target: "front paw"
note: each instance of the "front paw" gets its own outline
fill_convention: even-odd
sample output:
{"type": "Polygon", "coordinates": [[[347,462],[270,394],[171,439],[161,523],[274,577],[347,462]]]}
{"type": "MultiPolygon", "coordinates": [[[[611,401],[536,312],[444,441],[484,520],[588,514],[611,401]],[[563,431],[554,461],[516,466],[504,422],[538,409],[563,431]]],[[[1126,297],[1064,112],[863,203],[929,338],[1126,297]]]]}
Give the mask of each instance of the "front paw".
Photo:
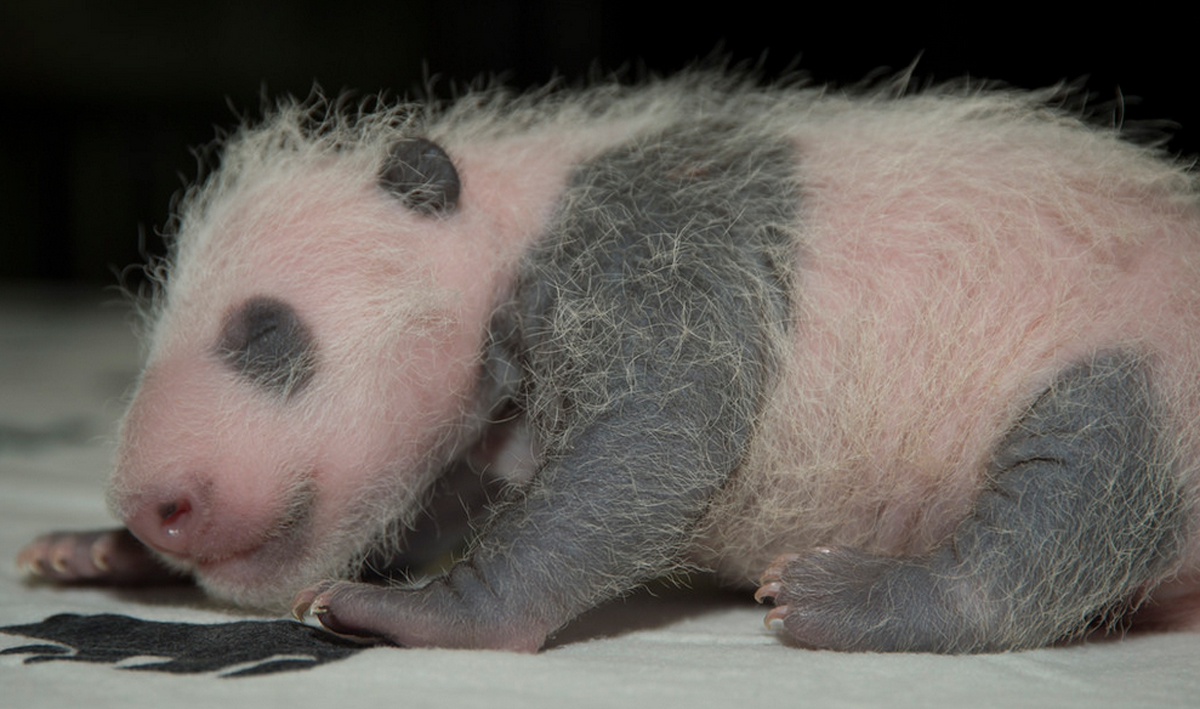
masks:
{"type": "Polygon", "coordinates": [[[535,653],[546,639],[546,631],[536,624],[517,621],[501,611],[502,604],[484,604],[450,588],[445,579],[418,589],[400,589],[346,581],[326,581],[300,591],[293,602],[292,614],[301,621],[312,617],[328,630],[344,635],[379,638],[403,647],[431,647],[497,649],[535,653]]]}
{"type": "Polygon", "coordinates": [[[126,529],[82,532],[61,532],[42,535],[19,551],[16,561],[19,569],[28,576],[60,583],[108,583],[120,585],[134,585],[169,582],[180,578],[165,566],[126,529]]]}

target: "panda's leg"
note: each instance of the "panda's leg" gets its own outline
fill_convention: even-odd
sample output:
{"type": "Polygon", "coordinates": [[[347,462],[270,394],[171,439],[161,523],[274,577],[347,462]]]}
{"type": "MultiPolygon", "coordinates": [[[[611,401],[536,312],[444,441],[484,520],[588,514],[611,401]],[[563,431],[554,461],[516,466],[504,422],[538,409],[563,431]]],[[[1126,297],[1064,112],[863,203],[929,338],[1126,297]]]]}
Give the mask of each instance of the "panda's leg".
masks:
{"type": "Polygon", "coordinates": [[[491,340],[521,372],[513,399],[537,448],[533,478],[496,508],[462,561],[421,587],[385,588],[336,581],[300,591],[293,608],[338,632],[383,637],[399,645],[537,650],[548,635],[582,611],[679,567],[699,519],[748,450],[758,412],[773,383],[792,316],[792,272],[797,248],[788,225],[796,223],[795,152],[790,140],[755,138],[735,122],[691,121],[611,148],[576,168],[544,238],[527,254],[510,303],[496,314],[491,340]]]}
{"type": "Polygon", "coordinates": [[[24,547],[18,554],[17,566],[28,576],[60,583],[89,583],[131,586],[168,583],[184,580],[184,574],[171,570],[125,528],[95,531],[71,532],[59,532],[43,535],[24,547]]]}
{"type": "Polygon", "coordinates": [[[1127,353],[1100,354],[1063,372],[1033,404],[996,449],[987,470],[987,482],[972,511],[948,541],[923,558],[885,557],[847,548],[824,548],[778,558],[764,575],[757,597],[777,604],[766,620],[792,641],[805,646],[868,651],[980,652],[1035,647],[1077,634],[1135,604],[1178,555],[1185,526],[1185,503],[1160,437],[1157,413],[1145,363],[1127,353]]]}

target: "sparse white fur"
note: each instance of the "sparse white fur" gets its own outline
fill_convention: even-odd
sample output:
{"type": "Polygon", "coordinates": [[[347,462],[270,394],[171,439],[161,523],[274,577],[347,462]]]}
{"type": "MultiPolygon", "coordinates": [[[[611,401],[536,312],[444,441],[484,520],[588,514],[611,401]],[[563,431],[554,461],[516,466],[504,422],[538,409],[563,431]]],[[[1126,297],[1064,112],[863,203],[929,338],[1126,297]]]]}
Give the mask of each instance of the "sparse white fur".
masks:
{"type": "MultiPolygon", "coordinates": [[[[421,135],[440,143],[459,165],[467,200],[488,201],[489,219],[521,233],[478,248],[495,259],[476,265],[494,303],[502,298],[522,253],[539,235],[572,166],[607,149],[669,126],[714,117],[737,117],[747,134],[785,137],[796,145],[801,192],[796,225],[796,313],[777,390],[765,404],[748,457],[697,529],[686,565],[710,568],[737,582],[753,581],[775,555],[827,544],[897,554],[921,554],[945,538],[970,509],[991,450],[1031,401],[1068,364],[1097,351],[1126,348],[1146,356],[1166,418],[1178,479],[1195,501],[1200,441],[1200,230],[1193,177],[1184,168],[1055,107],[1064,94],[950,86],[910,93],[893,86],[842,93],[788,85],[760,88],[740,79],[697,73],[633,87],[606,86],[517,98],[495,90],[469,93],[447,107],[412,105],[334,112],[323,98],[280,105],[262,124],[242,128],[221,144],[221,168],[183,199],[168,264],[153,269],[166,284],[150,314],[148,365],[207,351],[223,316],[238,299],[270,285],[318,284],[328,317],[319,321],[320,365],[328,372],[282,422],[307,436],[338,435],[365,449],[379,443],[338,420],[349,412],[401,417],[390,403],[370,401],[370,393],[393,391],[396,359],[404,344],[456,328],[483,331],[464,295],[414,255],[410,224],[397,227],[384,207],[359,210],[391,145],[398,135],[421,135]],[[503,184],[503,198],[478,197],[483,184],[503,184]],[[393,244],[377,236],[391,233],[407,234],[393,244]],[[280,249],[273,239],[286,230],[290,240],[280,249]]],[[[357,489],[341,495],[342,518],[260,581],[213,582],[214,591],[260,606],[287,603],[297,588],[325,576],[347,576],[366,554],[415,519],[437,466],[457,453],[481,425],[465,384],[447,390],[461,416],[434,419],[410,441],[429,450],[423,467],[399,469],[381,452],[357,489]]],[[[128,462],[156,456],[127,428],[112,497],[124,512],[157,472],[128,462]]],[[[292,462],[266,474],[276,508],[310,492],[309,461],[292,462]]],[[[209,392],[226,428],[242,426],[259,411],[225,381],[209,392]]],[[[1198,574],[1200,548],[1192,540],[1177,571],[1198,574]]],[[[228,428],[203,432],[219,446],[228,428]]]]}

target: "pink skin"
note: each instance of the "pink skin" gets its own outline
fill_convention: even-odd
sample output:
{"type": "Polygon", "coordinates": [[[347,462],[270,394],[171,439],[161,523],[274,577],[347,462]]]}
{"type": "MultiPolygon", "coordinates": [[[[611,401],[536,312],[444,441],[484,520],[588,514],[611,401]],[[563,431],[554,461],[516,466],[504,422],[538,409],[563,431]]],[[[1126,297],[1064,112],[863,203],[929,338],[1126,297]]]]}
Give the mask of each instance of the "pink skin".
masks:
{"type": "Polygon", "coordinates": [[[370,540],[361,530],[382,527],[384,515],[415,507],[417,497],[442,462],[429,454],[456,455],[445,443],[471,412],[482,338],[492,308],[508,286],[518,255],[538,236],[571,163],[595,145],[551,134],[479,146],[447,146],[464,180],[459,210],[449,220],[415,214],[376,187],[373,168],[319,155],[286,174],[246,179],[256,187],[216,203],[202,219],[184,223],[169,290],[169,306],[155,324],[150,355],[137,395],[124,421],[110,497],[110,506],[155,556],[122,531],[47,535],[22,550],[17,563],[30,573],[58,581],[122,580],[126,566],[160,579],[183,570],[216,595],[259,607],[283,608],[303,586],[348,572],[346,567],[370,540]],[[281,403],[238,378],[214,353],[226,313],[254,296],[271,296],[292,306],[318,343],[317,370],[305,393],[281,403]],[[463,257],[488,252],[489,260],[463,257]]]}
{"type": "MultiPolygon", "coordinates": [[[[265,584],[276,601],[294,591],[300,579],[288,579],[290,589],[276,588],[272,578],[298,556],[322,554],[323,539],[338,538],[347,523],[364,521],[354,511],[363,507],[363,492],[372,490],[392,471],[421,470],[432,432],[452,424],[471,383],[470,366],[478,338],[449,338],[441,342],[397,342],[398,351],[375,352],[373,359],[402,361],[402,367],[387,379],[338,380],[341,371],[318,371],[312,385],[337,391],[342,397],[320,402],[320,409],[282,404],[254,390],[210,354],[220,323],[213,318],[195,346],[151,364],[127,421],[114,484],[116,509],[139,539],[195,572],[205,585],[236,596],[249,595],[252,603],[269,602],[256,590],[265,584]]],[[[288,301],[312,328],[319,347],[342,323],[322,302],[335,299],[302,278],[292,283],[253,283],[250,290],[224,298],[232,306],[259,292],[288,301]]],[[[320,289],[339,287],[326,279],[320,289]]],[[[306,573],[332,572],[325,569],[306,569],[306,573]]]]}
{"type": "MultiPolygon", "coordinates": [[[[343,167],[333,157],[286,178],[272,177],[204,219],[204,233],[188,233],[140,391],[125,424],[112,497],[113,507],[141,540],[217,594],[259,606],[281,607],[299,590],[292,607],[343,633],[384,634],[396,644],[537,649],[548,630],[538,621],[502,613],[451,627],[448,595],[331,582],[365,542],[358,528],[379,524],[380,510],[410,509],[439,462],[428,453],[455,454],[442,441],[463,427],[471,405],[483,327],[510,278],[517,255],[537,236],[572,163],[608,137],[543,136],[484,146],[447,146],[464,180],[461,209],[446,221],[412,214],[374,188],[371,169],[343,167]],[[246,298],[272,296],[293,306],[318,342],[318,367],[308,390],[283,403],[256,390],[213,356],[223,317],[246,298]],[[417,328],[396,327],[396,297],[423,304],[417,328]]],[[[969,505],[977,486],[963,470],[976,470],[1009,413],[994,403],[1017,401],[1064,362],[1114,338],[1158,343],[1163,382],[1191,382],[1195,302],[1145,285],[1178,281],[1179,263],[1195,260],[1190,238],[1149,253],[1115,242],[1099,249],[1068,228],[1060,239],[1031,248],[1019,241],[1038,232],[1021,224],[1057,224],[1061,214],[1024,208],[985,177],[1004,154],[954,164],[933,152],[907,169],[933,184],[893,183],[892,150],[904,148],[899,137],[880,152],[877,139],[823,127],[818,136],[800,136],[806,170],[816,176],[805,198],[813,248],[802,261],[806,319],[801,347],[806,364],[791,384],[801,391],[823,392],[840,369],[839,347],[862,353],[855,338],[877,345],[884,388],[869,388],[851,422],[881,419],[866,451],[856,437],[816,429],[811,447],[829,459],[869,462],[843,472],[849,488],[893,491],[887,506],[822,505],[837,523],[810,523],[814,530],[835,529],[834,537],[813,542],[804,528],[779,542],[793,552],[821,543],[869,546],[879,553],[916,553],[944,536],[969,505]],[[954,239],[929,244],[931,224],[952,235],[990,204],[997,224],[1017,224],[993,245],[981,241],[967,268],[954,239]],[[1090,258],[1119,264],[1121,277],[1107,287],[1088,292],[1090,258]],[[944,497],[949,514],[927,516],[930,490],[944,497]],[[947,311],[928,305],[985,302],[999,307],[947,311]],[[861,331],[846,329],[863,311],[881,315],[861,331]],[[966,334],[947,359],[943,332],[966,334]],[[1064,299],[1053,320],[1040,316],[1051,296],[1064,299]],[[1081,284],[1078,295],[1056,293],[1063,282],[1081,284]],[[1074,329],[1064,345],[1062,322],[1074,329]],[[950,200],[944,184],[963,192],[950,200]]],[[[134,567],[147,557],[131,549],[127,535],[46,537],[21,552],[21,564],[58,580],[97,578],[117,559],[134,567]]],[[[1119,230],[1139,219],[1136,194],[1127,203],[1083,205],[1119,230]]],[[[1197,623],[1194,584],[1161,594],[1187,613],[1162,617],[1175,626],[1197,623]]],[[[759,600],[779,597],[784,556],[765,572],[759,600]]],[[[1200,404],[1188,389],[1172,393],[1178,419],[1190,421],[1200,404]]],[[[779,549],[739,550],[733,556],[760,570],[779,549]]],[[[783,620],[787,606],[768,613],[768,623],[783,620]]]]}
{"type": "MultiPolygon", "coordinates": [[[[414,214],[355,173],[336,165],[260,189],[218,215],[213,234],[182,256],[170,290],[171,306],[155,334],[155,348],[124,426],[110,501],[132,532],[173,566],[191,572],[208,590],[254,606],[279,607],[304,585],[342,573],[365,541],[360,529],[376,525],[381,498],[392,499],[388,509],[409,509],[438,466],[429,451],[450,455],[443,440],[470,414],[484,327],[526,241],[534,237],[552,203],[530,199],[529,194],[554,195],[550,187],[516,193],[498,164],[509,157],[493,147],[485,162],[466,149],[455,160],[467,176],[460,212],[447,221],[414,214]],[[312,382],[292,401],[280,402],[243,381],[213,354],[224,315],[256,294],[291,304],[316,339],[318,364],[312,382]],[[396,326],[380,296],[419,301],[416,326],[381,339],[379,331],[396,326]],[[465,262],[464,255],[484,251],[498,257],[487,263],[465,262]],[[270,214],[255,213],[264,202],[274,206],[270,214]],[[189,269],[189,260],[207,265],[205,271],[189,269]],[[313,264],[313,248],[329,257],[313,264]]],[[[529,171],[541,180],[565,180],[565,167],[529,171]]]]}
{"type": "Polygon", "coordinates": [[[328,475],[383,466],[376,457],[387,431],[369,430],[358,436],[337,435],[337,431],[317,430],[312,435],[346,445],[318,446],[318,438],[305,438],[266,397],[244,396],[235,407],[229,397],[219,406],[221,387],[235,387],[234,375],[221,369],[221,364],[200,359],[173,359],[149,370],[126,424],[126,440],[153,440],[166,442],[152,447],[121,447],[115,502],[129,528],[141,541],[219,588],[240,589],[253,585],[262,569],[285,565],[311,544],[308,535],[331,526],[332,505],[347,504],[336,485],[322,500],[311,492],[328,481],[328,475]],[[255,421],[253,429],[237,423],[255,421]]]}

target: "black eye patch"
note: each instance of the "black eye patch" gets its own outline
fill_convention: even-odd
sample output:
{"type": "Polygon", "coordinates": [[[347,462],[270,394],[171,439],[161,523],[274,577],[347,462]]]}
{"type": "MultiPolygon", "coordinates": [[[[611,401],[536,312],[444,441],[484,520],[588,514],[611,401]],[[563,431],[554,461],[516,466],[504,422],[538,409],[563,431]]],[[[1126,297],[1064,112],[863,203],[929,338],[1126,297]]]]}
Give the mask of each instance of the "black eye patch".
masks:
{"type": "Polygon", "coordinates": [[[256,385],[272,393],[286,397],[300,390],[312,377],[316,362],[315,341],[294,309],[284,302],[268,297],[256,297],[248,300],[228,315],[222,328],[217,350],[219,357],[235,371],[256,385]]]}

